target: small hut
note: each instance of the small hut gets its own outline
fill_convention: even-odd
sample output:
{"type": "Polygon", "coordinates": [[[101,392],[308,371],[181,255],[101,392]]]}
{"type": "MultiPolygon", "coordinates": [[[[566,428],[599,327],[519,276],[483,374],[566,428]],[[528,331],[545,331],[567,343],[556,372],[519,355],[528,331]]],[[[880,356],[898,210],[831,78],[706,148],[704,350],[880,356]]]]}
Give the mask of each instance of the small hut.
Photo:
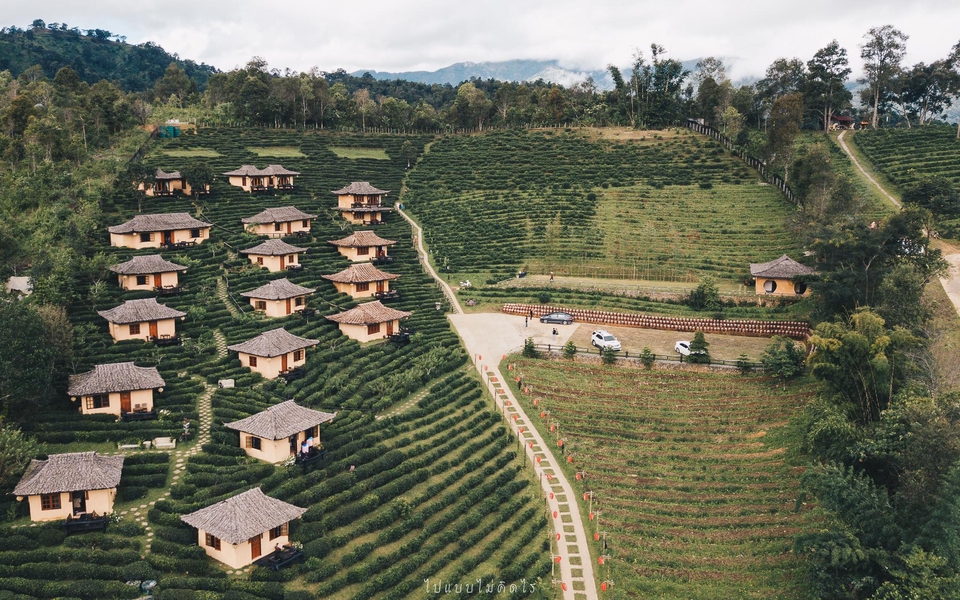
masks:
{"type": "Polygon", "coordinates": [[[154,401],[154,391],[162,392],[165,382],[155,367],[138,367],[132,362],[96,365],[93,371],[70,376],[68,390],[72,401],[80,401],[79,411],[83,414],[112,414],[120,416],[125,414],[144,415],[153,413],[154,401]]]}
{"type": "Polygon", "coordinates": [[[241,363],[268,379],[272,379],[289,372],[303,365],[306,359],[305,350],[316,346],[320,340],[304,338],[291,334],[281,327],[263,333],[243,343],[228,346],[229,350],[238,352],[241,363]]]}
{"type": "Polygon", "coordinates": [[[194,218],[187,213],[166,213],[168,214],[137,215],[125,223],[108,228],[111,245],[117,247],[126,247],[135,249],[169,247],[198,244],[209,238],[211,224],[194,218]]]}
{"type": "Polygon", "coordinates": [[[796,277],[814,275],[814,270],[797,262],[786,255],[782,255],[780,258],[764,263],[750,263],[750,272],[755,281],[755,292],[759,295],[806,296],[811,292],[803,281],[797,281],[796,277]]]}
{"type": "Polygon", "coordinates": [[[352,309],[334,315],[326,316],[329,320],[337,322],[342,333],[360,342],[364,342],[386,338],[400,331],[399,320],[410,316],[411,312],[401,311],[385,306],[378,301],[374,301],[358,305],[352,309]]]}
{"type": "Polygon", "coordinates": [[[241,297],[249,298],[251,304],[255,310],[264,312],[267,317],[280,317],[304,310],[308,297],[317,290],[292,283],[287,278],[272,281],[252,291],[240,293],[241,297]]]}
{"type": "Polygon", "coordinates": [[[239,251],[248,257],[253,264],[266,268],[271,272],[276,272],[288,269],[292,270],[301,268],[299,261],[299,254],[307,251],[307,248],[297,247],[276,239],[271,239],[251,248],[239,251]]]}
{"type": "Polygon", "coordinates": [[[249,456],[272,463],[278,463],[298,454],[306,443],[310,446],[306,454],[317,451],[322,448],[319,425],[333,421],[337,414],[318,411],[297,405],[292,399],[270,407],[265,410],[240,420],[223,424],[228,428],[240,432],[240,447],[244,449],[249,456]]]}
{"type": "Polygon", "coordinates": [[[138,190],[143,191],[148,196],[173,196],[177,190],[189,195],[189,187],[184,178],[179,171],[165,172],[158,168],[154,177],[154,182],[143,182],[138,186],[138,190]]]}
{"type": "Polygon", "coordinates": [[[117,274],[120,287],[125,290],[137,290],[172,291],[179,290],[179,284],[178,273],[187,271],[187,267],[166,260],[157,254],[137,256],[128,261],[114,265],[109,269],[117,274]]]}
{"type": "Polygon", "coordinates": [[[339,190],[331,191],[338,196],[338,202],[337,209],[348,222],[355,224],[375,225],[383,222],[383,215],[394,208],[382,205],[383,197],[387,195],[388,191],[375,188],[367,182],[354,182],[339,190]]]}
{"type": "Polygon", "coordinates": [[[372,261],[377,262],[385,262],[389,260],[388,253],[388,248],[398,242],[382,238],[372,231],[365,230],[355,232],[344,238],[327,242],[336,247],[341,254],[354,262],[372,261]]]}
{"type": "Polygon", "coordinates": [[[112,309],[97,312],[109,322],[110,333],[115,342],[133,339],[140,339],[145,341],[170,342],[177,340],[175,320],[185,318],[186,313],[158,303],[155,297],[145,299],[129,300],[112,309]]]}
{"type": "Polygon", "coordinates": [[[370,263],[356,263],[337,273],[330,275],[322,275],[323,278],[332,281],[339,292],[347,294],[354,298],[363,298],[374,297],[381,300],[400,296],[398,292],[390,289],[390,281],[397,279],[400,275],[383,272],[370,263]]]}
{"type": "Polygon", "coordinates": [[[241,219],[242,223],[246,225],[246,229],[250,232],[257,235],[263,235],[274,238],[310,232],[311,222],[317,215],[306,213],[292,206],[288,207],[268,208],[253,216],[241,219]]]}
{"type": "Polygon", "coordinates": [[[245,191],[250,192],[281,190],[288,191],[294,189],[294,177],[301,173],[286,169],[280,165],[269,165],[262,170],[252,165],[243,165],[238,170],[222,173],[228,177],[229,184],[239,187],[245,191]]]}
{"type": "Polygon", "coordinates": [[[19,501],[28,498],[32,521],[48,521],[87,515],[101,516],[112,512],[124,460],[123,456],[103,456],[94,451],[50,455],[47,460],[32,460],[25,473],[13,492],[19,501]]]}
{"type": "Polygon", "coordinates": [[[266,554],[289,543],[289,522],[302,516],[306,509],[267,496],[257,487],[197,511],[181,516],[181,520],[198,529],[198,543],[208,555],[234,569],[245,567],[263,556],[266,547],[266,554]]]}

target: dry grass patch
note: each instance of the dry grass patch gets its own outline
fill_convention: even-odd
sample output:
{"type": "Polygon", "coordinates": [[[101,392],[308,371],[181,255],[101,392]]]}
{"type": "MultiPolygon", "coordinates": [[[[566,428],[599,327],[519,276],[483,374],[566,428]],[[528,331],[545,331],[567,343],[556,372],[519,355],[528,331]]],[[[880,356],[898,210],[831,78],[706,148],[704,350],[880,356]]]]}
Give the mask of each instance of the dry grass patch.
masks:
{"type": "Polygon", "coordinates": [[[341,158],[356,159],[390,160],[384,148],[359,148],[331,146],[328,149],[341,158]]]}

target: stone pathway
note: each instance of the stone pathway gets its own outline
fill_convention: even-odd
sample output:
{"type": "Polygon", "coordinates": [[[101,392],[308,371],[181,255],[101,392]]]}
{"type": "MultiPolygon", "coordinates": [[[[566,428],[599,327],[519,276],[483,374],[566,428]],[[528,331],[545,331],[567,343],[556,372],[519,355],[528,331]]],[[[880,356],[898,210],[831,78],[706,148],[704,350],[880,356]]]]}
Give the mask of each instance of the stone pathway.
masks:
{"type": "Polygon", "coordinates": [[[865,178],[873,185],[898,209],[902,208],[902,203],[885,190],[863,167],[850,150],[843,139],[847,131],[842,131],[837,138],[841,147],[862,175],[865,178]]]}
{"type": "Polygon", "coordinates": [[[217,350],[217,354],[219,358],[225,358],[228,354],[227,345],[227,341],[225,337],[222,332],[218,329],[214,329],[213,334],[217,350]]]}
{"type": "Polygon", "coordinates": [[[397,415],[407,410],[413,406],[428,394],[428,390],[424,389],[419,393],[410,397],[407,401],[395,406],[392,410],[376,416],[375,420],[381,420],[385,418],[397,415]]]}
{"type": "Polygon", "coordinates": [[[240,312],[233,302],[228,296],[228,290],[226,282],[223,277],[218,277],[217,282],[217,292],[218,296],[222,301],[230,313],[232,317],[237,318],[240,314],[240,312]]]}

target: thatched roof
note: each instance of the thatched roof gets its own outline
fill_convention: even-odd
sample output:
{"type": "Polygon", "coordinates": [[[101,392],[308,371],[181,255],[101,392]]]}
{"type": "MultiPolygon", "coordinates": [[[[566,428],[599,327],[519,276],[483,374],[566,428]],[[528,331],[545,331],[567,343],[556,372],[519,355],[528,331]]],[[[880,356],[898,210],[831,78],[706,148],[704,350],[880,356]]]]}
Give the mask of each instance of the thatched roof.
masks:
{"type": "Polygon", "coordinates": [[[244,292],[240,294],[243,297],[267,300],[282,300],[311,294],[317,290],[305,287],[292,283],[287,278],[280,279],[272,281],[260,287],[248,292],[244,292]]]}
{"type": "Polygon", "coordinates": [[[369,182],[352,182],[351,184],[339,190],[332,191],[331,193],[339,195],[384,195],[390,192],[387,190],[381,190],[372,186],[369,182]]]}
{"type": "Polygon", "coordinates": [[[155,367],[138,367],[132,362],[128,362],[96,365],[94,370],[84,373],[70,376],[67,393],[72,396],[82,396],[114,392],[152,389],[161,387],[166,384],[155,367]]]}
{"type": "Polygon", "coordinates": [[[319,343],[320,340],[304,338],[291,334],[281,327],[263,333],[243,343],[228,346],[229,350],[240,352],[256,356],[269,358],[283,355],[298,350],[314,346],[319,343]]]}
{"type": "Polygon", "coordinates": [[[280,165],[269,165],[263,169],[259,169],[252,165],[243,165],[238,169],[233,171],[222,173],[228,176],[265,176],[288,175],[300,175],[300,173],[286,169],[280,165]]]}
{"type": "Polygon", "coordinates": [[[45,460],[32,460],[13,493],[18,496],[25,496],[63,492],[94,490],[115,488],[119,484],[124,456],[103,456],[95,452],[77,452],[51,455],[45,460]]]}
{"type": "Polygon", "coordinates": [[[339,314],[326,316],[328,320],[343,324],[364,325],[388,322],[397,319],[409,317],[412,313],[398,310],[385,306],[379,301],[374,301],[361,304],[354,308],[339,314]]]}
{"type": "Polygon", "coordinates": [[[239,544],[247,541],[251,538],[302,516],[306,509],[267,496],[257,487],[197,511],[181,516],[181,520],[196,528],[212,535],[230,544],[239,544]]]}
{"type": "Polygon", "coordinates": [[[330,413],[318,411],[297,405],[292,399],[270,407],[265,410],[240,420],[223,425],[228,428],[250,434],[268,440],[280,440],[320,424],[330,422],[335,418],[337,413],[330,413]]]}
{"type": "Polygon", "coordinates": [[[795,261],[785,254],[779,258],[765,263],[750,263],[750,270],[751,276],[757,277],[789,279],[798,276],[815,274],[814,270],[795,261]]]}
{"type": "Polygon", "coordinates": [[[157,303],[156,298],[144,298],[146,299],[129,300],[112,309],[96,311],[103,317],[112,323],[122,324],[135,323],[157,320],[184,317],[186,313],[157,303]]]}
{"type": "Polygon", "coordinates": [[[271,239],[251,248],[239,251],[243,254],[247,254],[269,256],[279,256],[306,252],[307,248],[296,247],[276,239],[271,239]]]}
{"type": "Polygon", "coordinates": [[[346,237],[341,239],[328,241],[329,244],[340,247],[359,247],[388,246],[396,244],[397,242],[379,237],[375,232],[368,230],[357,231],[346,237]]]}
{"type": "Polygon", "coordinates": [[[370,263],[356,263],[337,273],[330,275],[323,275],[322,278],[339,283],[358,283],[384,281],[397,279],[401,275],[387,273],[380,270],[370,263]]]}
{"type": "Polygon", "coordinates": [[[109,233],[123,234],[192,229],[201,228],[209,228],[212,224],[195,219],[187,213],[167,213],[163,214],[137,215],[130,220],[120,225],[108,227],[109,233]]]}
{"type": "Polygon", "coordinates": [[[306,213],[292,206],[286,207],[268,208],[254,216],[240,219],[242,223],[251,224],[271,223],[286,222],[313,219],[318,215],[306,213]]]}
{"type": "Polygon", "coordinates": [[[155,178],[157,180],[178,180],[183,178],[179,171],[165,172],[158,168],[156,171],[155,178]]]}
{"type": "Polygon", "coordinates": [[[124,275],[138,275],[180,271],[186,271],[187,267],[165,260],[158,254],[135,256],[130,260],[110,267],[110,271],[124,275]]]}

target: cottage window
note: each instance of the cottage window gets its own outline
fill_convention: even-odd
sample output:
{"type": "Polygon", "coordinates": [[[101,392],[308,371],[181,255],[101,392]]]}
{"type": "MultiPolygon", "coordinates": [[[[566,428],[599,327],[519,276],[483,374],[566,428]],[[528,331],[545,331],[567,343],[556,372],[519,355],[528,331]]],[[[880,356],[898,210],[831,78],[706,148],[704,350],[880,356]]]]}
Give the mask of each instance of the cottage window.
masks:
{"type": "Polygon", "coordinates": [[[273,540],[279,537],[287,536],[289,532],[289,523],[285,523],[277,527],[273,528],[269,531],[269,539],[273,540]]]}
{"type": "Polygon", "coordinates": [[[254,436],[247,436],[246,441],[246,448],[258,450],[262,450],[261,442],[261,438],[254,436]]]}
{"type": "Polygon", "coordinates": [[[257,365],[257,357],[253,356],[249,356],[249,366],[252,367],[256,367],[257,365]]]}
{"type": "Polygon", "coordinates": [[[206,533],[205,536],[205,545],[212,548],[216,550],[221,550],[221,540],[212,534],[206,533]]]}
{"type": "Polygon", "coordinates": [[[304,351],[302,350],[295,350],[293,353],[293,358],[294,362],[303,360],[304,355],[304,351]]]}
{"type": "Polygon", "coordinates": [[[308,437],[319,437],[319,424],[308,429],[304,432],[307,438],[308,437]]]}
{"type": "Polygon", "coordinates": [[[278,232],[282,231],[282,223],[278,222],[277,222],[275,223],[274,224],[274,231],[278,232]]]}
{"type": "Polygon", "coordinates": [[[255,309],[258,310],[266,310],[266,301],[262,300],[258,300],[256,301],[255,302],[255,309]]]}
{"type": "Polygon", "coordinates": [[[309,228],[309,221],[307,220],[303,220],[302,223],[302,227],[305,228],[309,228]]]}
{"type": "Polygon", "coordinates": [[[192,229],[190,232],[191,238],[201,238],[201,230],[199,229],[192,229]]]}
{"type": "Polygon", "coordinates": [[[376,334],[380,332],[380,323],[376,323],[372,324],[368,324],[367,329],[367,334],[370,335],[376,334]]]}
{"type": "Polygon", "coordinates": [[[358,247],[356,250],[357,255],[369,255],[369,247],[358,247]]]}
{"type": "Polygon", "coordinates": [[[259,256],[257,258],[257,264],[262,266],[264,264],[264,260],[263,257],[259,256]]]}
{"type": "Polygon", "coordinates": [[[777,284],[775,280],[766,280],[763,285],[763,288],[766,293],[774,293],[777,288],[777,284]]]}
{"type": "Polygon", "coordinates": [[[802,282],[795,282],[794,285],[794,290],[797,295],[803,295],[807,290],[807,285],[802,282]]]}
{"type": "Polygon", "coordinates": [[[140,236],[140,242],[148,242],[152,241],[152,233],[141,233],[140,236]]]}
{"type": "Polygon", "coordinates": [[[136,284],[139,285],[147,285],[148,281],[148,277],[145,275],[137,275],[136,278],[136,284]]]}
{"type": "Polygon", "coordinates": [[[303,306],[304,304],[304,298],[302,297],[296,297],[294,303],[295,301],[295,306],[303,306]]]}
{"type": "Polygon", "coordinates": [[[370,283],[366,282],[355,283],[356,287],[356,291],[359,292],[365,292],[369,290],[369,284],[370,283]]]}
{"type": "Polygon", "coordinates": [[[129,331],[130,335],[139,335],[141,331],[140,330],[140,325],[139,323],[129,324],[129,331]]]}
{"type": "Polygon", "coordinates": [[[57,510],[61,508],[61,493],[54,493],[52,494],[41,494],[41,510],[57,510]]]}
{"type": "Polygon", "coordinates": [[[297,262],[297,256],[295,255],[290,255],[287,257],[287,261],[289,264],[293,264],[297,262]]]}
{"type": "Polygon", "coordinates": [[[86,407],[88,410],[104,408],[108,408],[110,405],[108,394],[104,394],[100,395],[95,395],[91,396],[86,399],[86,407]]]}

